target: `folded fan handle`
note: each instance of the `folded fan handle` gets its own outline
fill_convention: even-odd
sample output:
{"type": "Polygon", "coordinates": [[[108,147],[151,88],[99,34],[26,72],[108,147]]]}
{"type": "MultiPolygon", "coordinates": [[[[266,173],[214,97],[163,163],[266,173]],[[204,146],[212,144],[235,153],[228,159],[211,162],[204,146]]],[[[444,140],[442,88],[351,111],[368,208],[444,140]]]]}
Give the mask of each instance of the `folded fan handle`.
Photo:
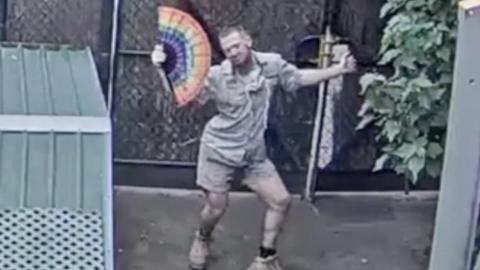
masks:
{"type": "Polygon", "coordinates": [[[173,92],[173,90],[169,80],[163,68],[162,67],[158,67],[158,72],[161,78],[161,82],[164,89],[165,89],[169,92],[173,92]]]}

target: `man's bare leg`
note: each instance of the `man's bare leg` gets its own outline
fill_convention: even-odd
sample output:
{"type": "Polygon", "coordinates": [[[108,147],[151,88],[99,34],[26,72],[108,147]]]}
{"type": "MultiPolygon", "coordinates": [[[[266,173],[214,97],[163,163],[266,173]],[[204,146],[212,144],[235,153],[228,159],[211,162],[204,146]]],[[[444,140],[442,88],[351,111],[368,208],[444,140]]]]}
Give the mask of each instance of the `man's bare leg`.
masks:
{"type": "Polygon", "coordinates": [[[199,231],[202,235],[206,237],[210,237],[215,227],[225,212],[228,205],[228,192],[222,193],[205,191],[205,203],[204,207],[201,212],[200,219],[200,224],[199,231]]]}
{"type": "Polygon", "coordinates": [[[213,230],[225,212],[228,202],[228,192],[212,192],[206,191],[205,193],[206,197],[205,204],[200,216],[200,225],[196,234],[190,250],[189,258],[190,262],[190,267],[194,269],[204,269],[206,265],[209,254],[209,244],[213,230]]]}
{"type": "Polygon", "coordinates": [[[260,254],[249,267],[248,270],[280,270],[282,269],[277,258],[277,252],[276,248],[278,238],[283,228],[291,203],[291,198],[282,181],[278,177],[278,180],[274,180],[258,181],[258,184],[252,185],[251,187],[259,196],[266,203],[267,207],[264,219],[262,234],[262,240],[260,248],[260,254]]]}
{"type": "Polygon", "coordinates": [[[278,237],[282,230],[291,204],[291,197],[282,181],[265,181],[259,180],[257,184],[250,185],[250,188],[266,203],[267,207],[264,219],[262,234],[262,247],[275,250],[278,237]]]}
{"type": "Polygon", "coordinates": [[[247,270],[281,270],[277,257],[276,247],[278,238],[283,228],[291,203],[291,197],[277,172],[271,163],[269,161],[256,168],[245,182],[266,204],[267,207],[264,219],[262,231],[262,238],[259,255],[250,266],[247,270]]]}

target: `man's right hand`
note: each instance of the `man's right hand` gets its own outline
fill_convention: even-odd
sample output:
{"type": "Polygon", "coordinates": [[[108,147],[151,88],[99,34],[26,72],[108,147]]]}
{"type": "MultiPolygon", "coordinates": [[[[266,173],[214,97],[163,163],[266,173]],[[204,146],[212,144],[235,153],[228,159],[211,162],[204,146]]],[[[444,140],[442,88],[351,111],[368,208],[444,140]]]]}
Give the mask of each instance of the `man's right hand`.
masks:
{"type": "Polygon", "coordinates": [[[151,60],[153,64],[157,67],[161,67],[161,65],[165,62],[167,57],[164,51],[163,45],[159,44],[161,45],[155,45],[155,46],[151,54],[151,60]]]}

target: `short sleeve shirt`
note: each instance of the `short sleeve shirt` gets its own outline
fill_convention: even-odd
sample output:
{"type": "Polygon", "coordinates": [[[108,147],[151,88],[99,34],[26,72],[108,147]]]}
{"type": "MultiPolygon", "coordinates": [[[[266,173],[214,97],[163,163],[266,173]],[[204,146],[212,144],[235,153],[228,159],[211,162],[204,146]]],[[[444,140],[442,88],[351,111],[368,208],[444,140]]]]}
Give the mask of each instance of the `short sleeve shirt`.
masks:
{"type": "Polygon", "coordinates": [[[293,65],[284,60],[279,54],[253,52],[256,64],[248,76],[238,76],[229,60],[225,60],[219,65],[212,66],[205,81],[203,90],[197,99],[201,104],[214,99],[218,113],[208,122],[203,132],[201,142],[212,149],[214,154],[212,158],[219,162],[238,167],[245,166],[252,162],[260,162],[266,159],[266,152],[264,140],[264,133],[266,129],[268,113],[272,92],[279,88],[290,92],[299,89],[299,70],[293,65]]]}

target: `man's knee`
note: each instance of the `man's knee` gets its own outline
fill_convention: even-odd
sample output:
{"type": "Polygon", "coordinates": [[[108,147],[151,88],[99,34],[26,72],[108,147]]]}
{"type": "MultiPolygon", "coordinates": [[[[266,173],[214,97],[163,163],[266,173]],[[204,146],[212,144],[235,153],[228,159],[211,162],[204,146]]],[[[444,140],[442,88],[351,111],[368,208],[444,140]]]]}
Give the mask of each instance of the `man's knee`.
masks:
{"type": "Polygon", "coordinates": [[[291,204],[292,199],[290,194],[288,192],[284,192],[286,193],[278,194],[275,196],[273,196],[269,206],[275,210],[282,211],[288,209],[291,204]]]}
{"type": "Polygon", "coordinates": [[[226,193],[219,193],[207,192],[207,205],[209,209],[210,212],[215,216],[220,216],[224,214],[228,205],[228,194],[226,193]]]}

